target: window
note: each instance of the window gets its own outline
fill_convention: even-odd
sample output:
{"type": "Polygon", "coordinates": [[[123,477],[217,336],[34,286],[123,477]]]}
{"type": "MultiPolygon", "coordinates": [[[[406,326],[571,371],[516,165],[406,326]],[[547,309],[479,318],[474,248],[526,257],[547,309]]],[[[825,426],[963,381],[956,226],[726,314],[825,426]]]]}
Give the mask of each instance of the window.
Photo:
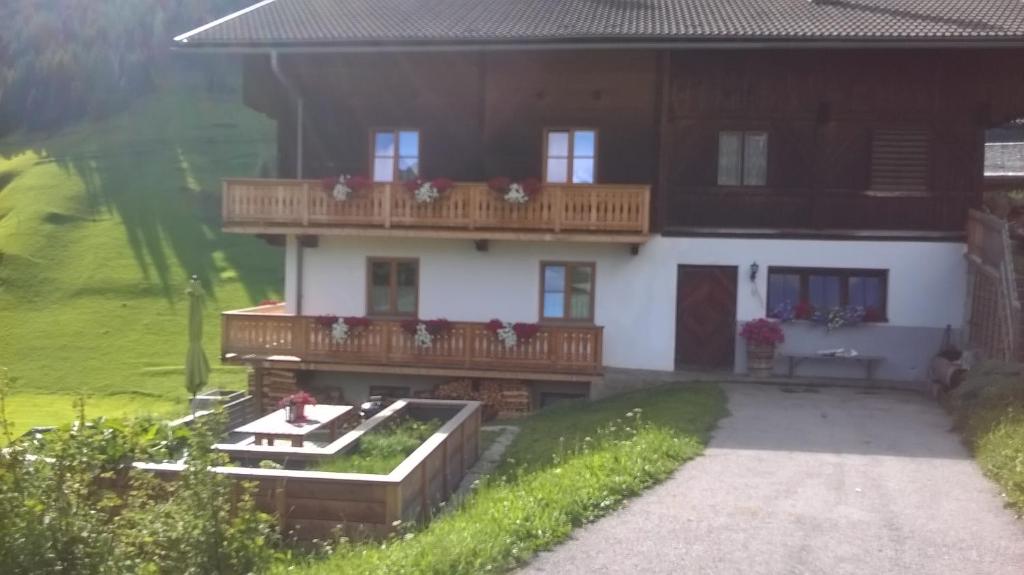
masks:
{"type": "Polygon", "coordinates": [[[383,259],[373,258],[368,261],[368,315],[409,316],[416,316],[418,309],[418,261],[414,259],[383,259]]]}
{"type": "Polygon", "coordinates": [[[591,263],[543,263],[541,267],[542,281],[541,308],[541,318],[547,320],[592,321],[594,304],[594,279],[595,265],[591,263]]]}
{"type": "Polygon", "coordinates": [[[928,187],[929,159],[929,135],[927,130],[898,129],[875,130],[872,137],[871,162],[871,189],[875,191],[902,192],[926,192],[928,187]]]}
{"type": "Polygon", "coordinates": [[[767,316],[778,317],[781,306],[794,306],[796,319],[809,319],[814,310],[826,310],[838,307],[857,306],[865,309],[865,321],[887,321],[887,270],[837,269],[825,268],[794,268],[770,267],[768,273],[767,316]]]}
{"type": "Polygon", "coordinates": [[[419,148],[420,132],[413,130],[378,130],[373,132],[373,158],[372,173],[374,182],[385,182],[406,181],[416,179],[420,173],[419,148]]]}
{"type": "Polygon", "coordinates": [[[719,133],[718,186],[765,186],[767,179],[767,158],[768,136],[767,132],[759,131],[723,131],[719,133]]]}
{"type": "Polygon", "coordinates": [[[546,132],[545,153],[545,182],[554,183],[593,184],[596,178],[597,131],[589,129],[571,129],[567,130],[550,130],[546,132]]]}

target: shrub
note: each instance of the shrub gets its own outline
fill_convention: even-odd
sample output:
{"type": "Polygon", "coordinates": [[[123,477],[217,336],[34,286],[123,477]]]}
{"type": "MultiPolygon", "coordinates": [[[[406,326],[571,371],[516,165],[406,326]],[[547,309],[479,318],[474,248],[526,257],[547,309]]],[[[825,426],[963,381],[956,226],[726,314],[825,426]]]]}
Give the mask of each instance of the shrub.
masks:
{"type": "MultiPolygon", "coordinates": [[[[235,489],[230,479],[208,470],[221,459],[210,447],[220,423],[214,417],[201,424],[187,437],[187,468],[178,482],[163,482],[148,473],[132,470],[131,462],[137,454],[168,454],[165,428],[148,424],[116,425],[101,419],[85,423],[84,401],[79,400],[79,423],[47,434],[42,441],[14,441],[9,448],[0,452],[0,561],[5,575],[64,573],[79,575],[135,573],[185,574],[213,574],[250,573],[265,570],[272,559],[274,538],[271,519],[254,508],[250,488],[235,489]]],[[[9,439],[9,426],[3,411],[4,392],[0,388],[0,428],[9,439]]]]}

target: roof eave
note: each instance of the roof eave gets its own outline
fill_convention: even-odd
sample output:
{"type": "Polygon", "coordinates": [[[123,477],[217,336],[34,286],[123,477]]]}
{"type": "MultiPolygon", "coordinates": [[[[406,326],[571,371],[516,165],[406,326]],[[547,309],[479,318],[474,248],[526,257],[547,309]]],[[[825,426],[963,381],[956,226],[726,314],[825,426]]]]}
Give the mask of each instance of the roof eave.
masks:
{"type": "Polygon", "coordinates": [[[657,49],[683,50],[688,49],[856,49],[932,49],[949,48],[968,49],[999,48],[1024,48],[1024,38],[843,38],[839,37],[804,38],[737,37],[688,37],[683,39],[607,38],[523,39],[513,41],[475,40],[460,41],[442,40],[341,42],[337,41],[311,42],[280,41],[276,42],[211,42],[175,40],[172,49],[193,52],[242,53],[355,53],[378,52],[562,50],[657,49]]]}

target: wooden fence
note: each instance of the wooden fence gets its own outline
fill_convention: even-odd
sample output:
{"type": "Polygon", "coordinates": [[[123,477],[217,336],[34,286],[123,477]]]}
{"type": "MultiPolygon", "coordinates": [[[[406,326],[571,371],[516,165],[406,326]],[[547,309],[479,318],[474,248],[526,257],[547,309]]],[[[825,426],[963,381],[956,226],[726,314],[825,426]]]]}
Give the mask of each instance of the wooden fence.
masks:
{"type": "Polygon", "coordinates": [[[1019,358],[1021,351],[1020,341],[1021,331],[1021,305],[1018,296],[1012,246],[1005,220],[972,209],[969,214],[967,229],[968,290],[967,315],[967,339],[970,346],[984,353],[986,358],[1011,361],[1019,358]]]}
{"type": "MultiPolygon", "coordinates": [[[[260,509],[274,514],[282,531],[303,539],[324,538],[339,528],[345,536],[353,538],[384,538],[403,523],[428,521],[434,510],[454,492],[467,471],[478,459],[481,417],[480,402],[407,399],[393,404],[390,415],[395,416],[406,410],[458,409],[457,413],[400,464],[387,475],[380,475],[234,467],[218,467],[213,470],[239,481],[255,483],[255,502],[260,509]]],[[[151,471],[168,479],[175,479],[185,468],[180,464],[140,464],[135,467],[151,471]]]]}
{"type": "Polygon", "coordinates": [[[609,184],[591,185],[561,185],[545,184],[541,192],[524,204],[511,204],[481,183],[458,183],[433,203],[421,204],[401,184],[376,183],[371,190],[353,193],[346,201],[336,201],[318,180],[256,179],[228,179],[223,182],[222,214],[224,225],[345,226],[391,228],[418,228],[484,230],[511,230],[561,232],[599,232],[649,234],[650,186],[609,184]]]}
{"type": "Polygon", "coordinates": [[[397,320],[373,320],[370,326],[356,331],[343,344],[333,340],[329,329],[319,324],[316,317],[285,315],[276,308],[267,314],[260,308],[222,313],[222,353],[225,358],[241,359],[283,356],[310,362],[338,363],[354,365],[378,365],[583,374],[599,374],[602,369],[602,326],[545,326],[531,339],[508,348],[481,322],[453,322],[451,332],[435,338],[431,347],[419,347],[397,320]]]}

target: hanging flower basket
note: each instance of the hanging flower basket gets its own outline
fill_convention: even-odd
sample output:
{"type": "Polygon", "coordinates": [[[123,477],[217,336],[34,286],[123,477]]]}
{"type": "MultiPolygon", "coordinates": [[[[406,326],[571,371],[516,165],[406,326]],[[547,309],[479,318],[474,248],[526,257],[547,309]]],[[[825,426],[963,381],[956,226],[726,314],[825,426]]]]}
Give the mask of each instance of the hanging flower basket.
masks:
{"type": "Polygon", "coordinates": [[[436,338],[445,336],[452,330],[453,326],[449,320],[440,317],[440,319],[426,320],[413,319],[402,321],[401,326],[406,333],[414,337],[414,342],[418,348],[426,348],[432,346],[436,338]]]}
{"type": "Polygon", "coordinates": [[[518,182],[513,182],[509,177],[495,177],[488,180],[488,188],[492,191],[502,196],[505,201],[512,204],[525,204],[540,191],[542,187],[540,181],[535,178],[528,178],[518,182]]]}
{"type": "Polygon", "coordinates": [[[748,374],[755,376],[770,376],[774,370],[775,349],[778,344],[783,343],[785,338],[780,323],[765,318],[762,318],[745,323],[741,329],[740,336],[746,341],[748,374]]]}
{"type": "Polygon", "coordinates": [[[536,324],[503,322],[497,319],[491,319],[486,326],[486,329],[494,334],[497,339],[507,348],[511,348],[521,343],[526,343],[536,335],[540,330],[540,326],[536,324]]]}
{"type": "Polygon", "coordinates": [[[334,199],[341,202],[347,201],[354,193],[366,191],[372,189],[373,183],[369,178],[359,175],[347,175],[343,174],[337,178],[326,178],[321,181],[325,192],[330,194],[334,199]]]}
{"type": "Polygon", "coordinates": [[[408,192],[412,193],[417,204],[429,204],[434,202],[439,199],[441,195],[445,193],[454,187],[454,182],[447,178],[436,178],[432,180],[415,179],[406,181],[403,185],[408,192]]]}

